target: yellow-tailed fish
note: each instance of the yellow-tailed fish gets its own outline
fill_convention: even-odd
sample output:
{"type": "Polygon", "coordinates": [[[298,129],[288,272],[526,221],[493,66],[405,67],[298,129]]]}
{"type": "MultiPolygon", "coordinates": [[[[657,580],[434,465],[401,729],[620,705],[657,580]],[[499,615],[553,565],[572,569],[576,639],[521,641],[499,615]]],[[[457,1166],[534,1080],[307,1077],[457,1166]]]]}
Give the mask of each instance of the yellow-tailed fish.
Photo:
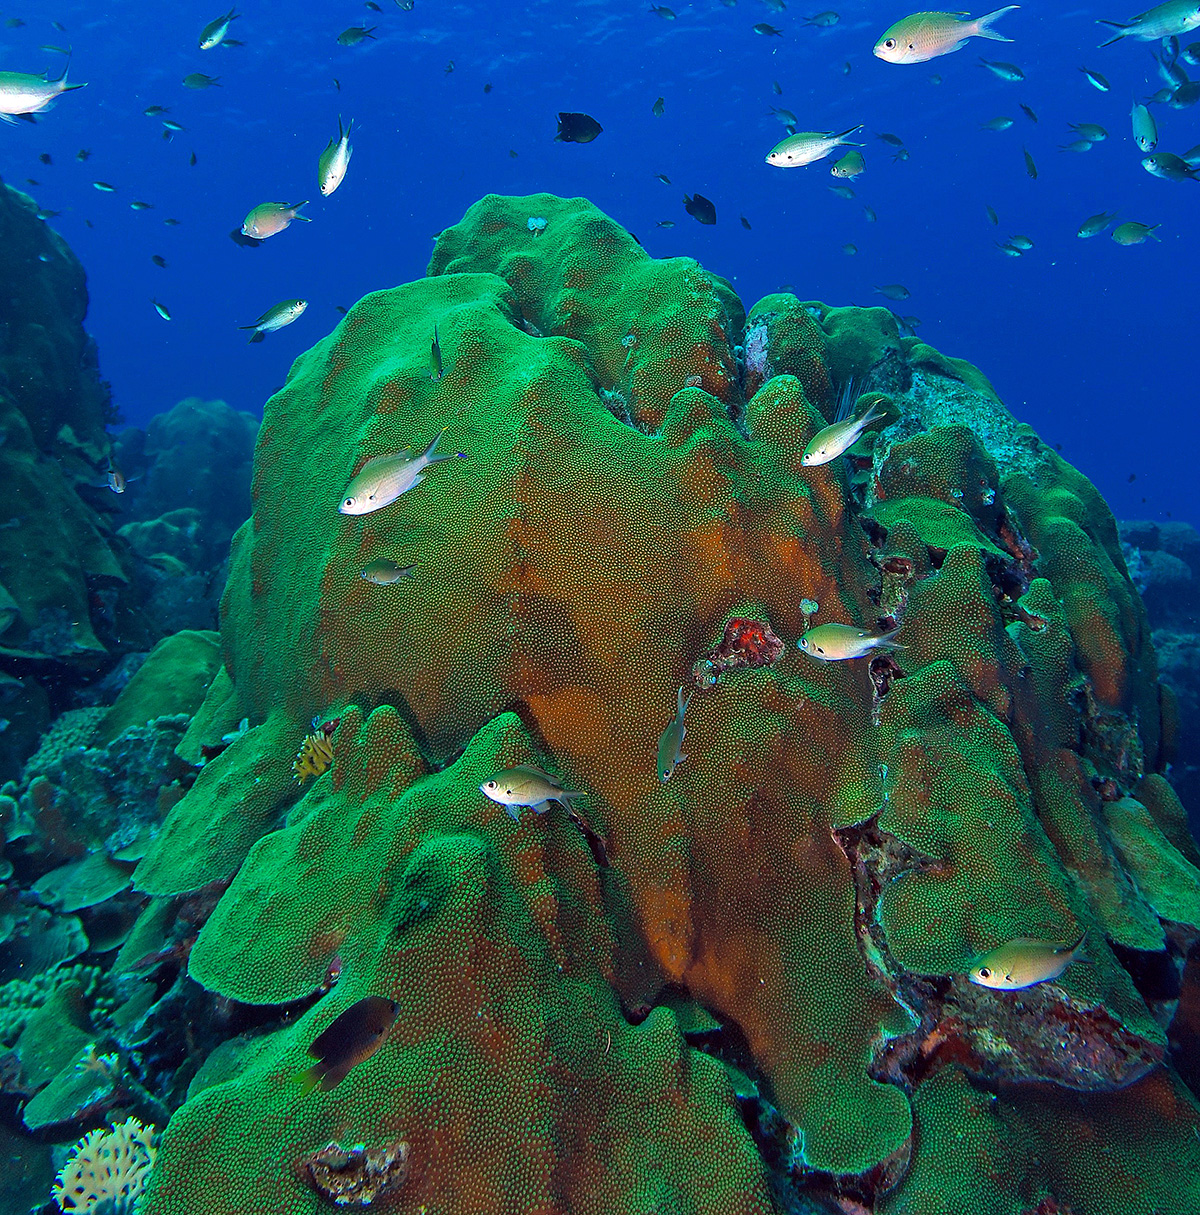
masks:
{"type": "Polygon", "coordinates": [[[527,806],[538,814],[545,814],[551,802],[558,801],[566,810],[571,811],[571,799],[584,796],[583,792],[567,790],[553,777],[533,766],[522,765],[497,772],[478,787],[491,800],[505,807],[507,813],[518,822],[520,809],[527,806]]]}
{"type": "Polygon", "coordinates": [[[48,72],[38,75],[16,72],[0,72],[0,119],[12,125],[18,116],[40,113],[49,109],[54,99],[64,92],[84,88],[85,84],[70,84],[66,81],[68,67],[64,67],[62,75],[52,79],[48,78],[48,72]]]}
{"type": "Polygon", "coordinates": [[[242,234],[260,240],[264,240],[285,230],[293,220],[302,220],[309,223],[309,217],[299,214],[300,208],[308,204],[307,200],[291,205],[275,202],[268,202],[255,207],[246,217],[241,228],[242,234]]]}
{"type": "Polygon", "coordinates": [[[266,333],[276,331],[294,322],[307,309],[307,301],[302,299],[289,299],[276,304],[265,312],[253,323],[238,327],[243,330],[255,330],[249,339],[249,343],[263,342],[266,333]]]}
{"type": "Polygon", "coordinates": [[[1126,221],[1113,230],[1112,239],[1117,243],[1124,246],[1142,244],[1148,238],[1159,240],[1154,232],[1161,224],[1148,225],[1135,221],[1126,221]]]}
{"type": "Polygon", "coordinates": [[[856,443],[868,426],[886,415],[886,399],[876,396],[861,415],[835,422],[819,431],[807,445],[801,459],[802,465],[810,467],[826,464],[834,460],[856,443]]]}
{"type": "Polygon", "coordinates": [[[328,197],[339,187],[344,178],[353,152],[349,139],[354,124],[353,120],[343,129],[341,117],[338,115],[339,133],[336,141],[331,139],[319,158],[318,168],[319,190],[322,195],[328,197]]]}
{"type": "Polygon", "coordinates": [[[859,124],[839,134],[828,132],[798,132],[790,135],[776,145],[766,156],[766,163],[778,167],[801,167],[823,159],[838,147],[860,147],[865,145],[851,143],[847,137],[862,129],[863,124],[859,124]]]}
{"type": "Polygon", "coordinates": [[[1017,938],[988,952],[970,969],[968,976],[971,982],[991,989],[1008,991],[1021,989],[1058,978],[1071,964],[1084,959],[1080,957],[1086,933],[1070,945],[1028,938],[1017,938]]]}
{"type": "Polygon", "coordinates": [[[440,380],[444,374],[442,354],[438,336],[437,326],[435,325],[431,341],[430,358],[430,380],[435,381],[440,380]]]}
{"type": "Polygon", "coordinates": [[[977,18],[952,13],[928,12],[913,14],[892,25],[874,45],[874,54],[885,61],[897,64],[916,64],[962,49],[970,37],[975,36],[998,41],[1013,41],[990,28],[992,23],[1002,15],[1019,7],[1012,4],[977,18]]]}
{"type": "Polygon", "coordinates": [[[432,463],[455,458],[465,458],[462,453],[434,454],[442,432],[440,432],[420,455],[413,456],[407,452],[381,455],[366,462],[347,487],[339,507],[339,513],[355,516],[371,513],[392,503],[423,480],[423,470],[432,463]]]}
{"type": "Polygon", "coordinates": [[[1152,152],[1157,144],[1158,134],[1155,120],[1147,107],[1135,101],[1132,103],[1131,114],[1132,133],[1135,142],[1140,150],[1146,153],[1152,152]]]}
{"type": "Polygon", "coordinates": [[[1119,32],[1100,46],[1108,46],[1126,37],[1130,37],[1149,42],[1184,34],[1200,26],[1200,4],[1193,0],[1170,0],[1135,16],[1128,24],[1098,18],[1097,23],[1114,28],[1119,32]]]}
{"type": "Polygon", "coordinates": [[[881,634],[874,634],[867,630],[854,626],[829,622],[806,631],[798,642],[799,648],[812,657],[825,661],[851,660],[866,656],[876,650],[899,650],[905,648],[893,640],[899,629],[881,634]]]}
{"type": "Polygon", "coordinates": [[[675,714],[664,729],[659,740],[657,758],[657,770],[660,781],[664,783],[669,780],[678,764],[686,760],[687,756],[681,750],[686,731],[684,724],[684,715],[690,701],[690,695],[685,702],[682,686],[677,691],[677,708],[675,714]]]}
{"type": "Polygon", "coordinates": [[[416,567],[415,565],[401,566],[393,560],[381,558],[371,562],[362,570],[360,575],[363,579],[376,585],[390,585],[411,576],[416,567]]]}
{"type": "Polygon", "coordinates": [[[211,21],[205,25],[199,37],[199,49],[204,50],[212,49],[221,44],[227,34],[230,23],[239,16],[233,7],[228,13],[211,21]]]}
{"type": "Polygon", "coordinates": [[[865,169],[865,160],[861,152],[852,149],[833,163],[830,172],[836,177],[847,179],[854,179],[863,173],[865,169]]]}
{"type": "Polygon", "coordinates": [[[318,1086],[325,1092],[337,1086],[354,1067],[370,1058],[386,1041],[400,1009],[400,1004],[383,997],[367,995],[338,1015],[314,1040],[307,1053],[318,1062],[294,1077],[304,1094],[318,1086]]]}

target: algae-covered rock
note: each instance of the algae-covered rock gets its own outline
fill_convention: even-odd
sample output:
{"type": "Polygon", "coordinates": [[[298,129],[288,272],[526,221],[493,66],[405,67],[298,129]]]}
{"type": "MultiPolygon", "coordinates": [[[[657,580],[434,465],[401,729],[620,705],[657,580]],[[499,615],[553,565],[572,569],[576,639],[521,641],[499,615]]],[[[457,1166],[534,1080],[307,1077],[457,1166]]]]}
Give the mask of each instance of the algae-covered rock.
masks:
{"type": "Polygon", "coordinates": [[[198,710],[220,666],[218,634],[206,631],[183,630],[159,642],[98,725],[96,735],[98,742],[108,743],[129,728],[145,725],[156,718],[184,714],[189,716],[198,710]]]}
{"type": "MultiPolygon", "coordinates": [[[[1162,1162],[1191,1152],[1200,1108],[1171,1068],[1161,1009],[1126,968],[1133,952],[1169,965],[1200,897],[1200,877],[1156,779],[1166,763],[1152,647],[1109,513],[1092,486],[1009,414],[979,371],[897,334],[889,313],[768,299],[744,321],[728,285],[684,258],[658,263],[584,199],[487,197],[438,239],[427,279],[368,296],[303,357],[266,408],[254,470],[254,516],[236,534],[221,624],[223,668],[188,747],[214,752],[137,868],[135,886],[163,899],[230,882],[189,953],[190,977],[219,998],[280,1010],[276,1029],[256,1049],[224,1055],[169,1124],[143,1215],[307,1215],[321,1208],[297,1169],[329,1143],[407,1144],[410,1172],[395,1202],[415,1210],[776,1212],[810,1200],[957,1213],[986,1172],[996,1215],[1021,1215],[1042,1197],[1079,1215],[1152,1215],[1163,1191],[1105,1148],[1143,1094],[1156,1113],[1135,1131],[1140,1158],[1162,1162]],[[332,1091],[303,1097],[289,1081],[332,1019],[367,993],[401,1006],[389,1039],[332,1091]],[[1086,931],[1089,962],[1024,995],[977,987],[965,975],[978,955],[1021,935],[1071,942],[1086,931]],[[807,468],[799,458],[848,380],[892,397],[886,424],[847,459],[807,468]],[[337,510],[368,459],[430,444],[448,456],[395,502],[363,516],[337,510]],[[532,763],[581,796],[515,821],[480,791],[490,773],[532,763]],[[902,649],[844,662],[814,660],[793,644],[815,620],[898,632],[902,649]],[[738,622],[770,626],[787,650],[698,681],[692,673],[738,622]],[[684,686],[697,688],[687,706],[685,757],[666,783],[657,774],[658,741],[684,686]],[[977,1159],[955,1165],[942,1145],[968,1115],[977,1159]],[[361,575],[377,559],[416,569],[383,586],[361,575]],[[690,1046],[672,1009],[697,1007],[709,1015],[690,1046]],[[445,374],[430,378],[429,343],[436,326],[445,374]],[[1095,1197],[1112,1168],[1123,1208],[1095,1197]]],[[[1200,1175],[1189,1169],[1175,1187],[1181,1209],[1200,1208],[1200,1175]]]]}

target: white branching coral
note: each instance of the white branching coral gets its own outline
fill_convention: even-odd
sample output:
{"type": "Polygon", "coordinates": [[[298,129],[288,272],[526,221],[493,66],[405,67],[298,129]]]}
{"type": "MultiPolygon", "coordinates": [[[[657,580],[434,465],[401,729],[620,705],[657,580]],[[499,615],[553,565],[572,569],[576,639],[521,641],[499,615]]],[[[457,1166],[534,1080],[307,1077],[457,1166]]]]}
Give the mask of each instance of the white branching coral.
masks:
{"type": "Polygon", "coordinates": [[[62,1212],[88,1212],[99,1215],[101,1210],[119,1215],[131,1212],[147,1184],[156,1155],[155,1128],[130,1117],[110,1130],[96,1129],[84,1136],[73,1148],[54,1185],[53,1195],[62,1212]]]}

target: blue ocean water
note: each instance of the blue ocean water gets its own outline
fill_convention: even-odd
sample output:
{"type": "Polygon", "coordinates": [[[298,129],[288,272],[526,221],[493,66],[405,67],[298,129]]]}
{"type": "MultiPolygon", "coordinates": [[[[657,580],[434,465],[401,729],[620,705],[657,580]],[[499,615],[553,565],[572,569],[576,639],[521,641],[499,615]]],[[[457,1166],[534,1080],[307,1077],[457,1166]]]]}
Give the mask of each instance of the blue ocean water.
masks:
{"type": "MultiPolygon", "coordinates": [[[[628,227],[654,256],[689,255],[732,281],[746,303],[781,287],[835,304],[885,303],[874,287],[900,282],[912,293],[896,310],[920,319],[920,337],[986,372],[1009,408],[1091,477],[1119,517],[1200,517],[1194,462],[1194,300],[1185,268],[1195,256],[1200,185],[1150,177],[1130,134],[1129,104],[1164,87],[1149,44],[1126,39],[1106,48],[1098,18],[1129,19],[1124,9],[1028,4],[997,22],[1011,44],[974,39],[962,50],[916,66],[891,65],[872,57],[872,44],[906,9],[859,0],[841,5],[832,28],[805,26],[819,5],[673,0],[674,21],[633,0],[416,4],[247,0],[228,35],[245,45],[199,51],[197,34],[222,3],[33,0],[0,13],[0,45],[6,70],[58,72],[64,57],[45,46],[71,46],[70,79],[88,82],[36,122],[0,129],[0,174],[32,193],[85,265],[92,297],[88,323],[123,418],[139,425],[187,394],[221,398],[257,414],[298,353],[325,334],[360,295],[423,275],[434,236],[485,192],[584,195],[628,227]],[[840,131],[862,122],[867,167],[849,200],[831,193],[830,159],[795,171],[772,168],[763,157],[785,132],[771,107],[792,110],[801,129],[840,131]],[[310,219],[254,249],[238,246],[228,236],[257,203],[306,200],[310,219]],[[326,201],[316,189],[317,160],[341,117],[355,120],[354,157],[343,186],[326,201]],[[1102,210],[1159,227],[1156,240],[1132,247],[1075,236],[1081,221],[1102,210]],[[306,297],[309,311],[294,325],[252,346],[238,329],[286,297],[306,297]],[[605,129],[591,145],[554,142],[557,110],[589,112],[605,129]],[[1085,153],[1059,150],[1075,138],[1070,123],[1100,123],[1109,135],[1085,153]],[[700,192],[717,206],[718,224],[703,227],[683,211],[683,193],[700,192]],[[980,55],[1019,65],[1026,79],[1007,83],[980,65],[980,55]],[[373,27],[374,38],[343,48],[336,36],[351,25],[373,27]],[[996,245],[1018,233],[1034,243],[1023,257],[1005,256],[996,245]],[[180,83],[192,71],[219,77],[219,86],[196,92],[180,83]],[[186,129],[166,141],[155,104],[186,129]],[[909,153],[900,161],[877,133],[898,134],[909,153]],[[1103,72],[1112,90],[1095,90],[1079,67],[1103,72]],[[980,128],[1001,114],[1016,120],[1006,132],[980,128]],[[1027,177],[1023,148],[1035,159],[1038,178],[1027,177]],[[755,33],[765,21],[781,36],[755,33]]],[[[1200,142],[1198,112],[1155,105],[1160,149],[1180,153],[1200,142]]]]}

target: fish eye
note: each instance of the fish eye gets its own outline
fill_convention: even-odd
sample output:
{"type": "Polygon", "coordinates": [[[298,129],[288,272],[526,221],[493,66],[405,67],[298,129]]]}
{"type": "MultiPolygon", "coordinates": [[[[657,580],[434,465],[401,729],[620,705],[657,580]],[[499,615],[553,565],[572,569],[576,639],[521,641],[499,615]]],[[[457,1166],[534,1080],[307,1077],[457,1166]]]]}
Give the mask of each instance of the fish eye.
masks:
{"type": "Polygon", "coordinates": [[[991,977],[991,972],[989,968],[985,967],[981,967],[978,973],[981,978],[986,979],[991,977]]]}
{"type": "Polygon", "coordinates": [[[353,497],[349,497],[344,500],[343,506],[350,507],[354,505],[355,500],[353,497]]]}
{"type": "Polygon", "coordinates": [[[485,783],[485,788],[490,789],[496,789],[497,785],[496,781],[492,780],[485,783]]]}
{"type": "Polygon", "coordinates": [[[894,49],[896,45],[895,39],[888,38],[883,44],[885,49],[894,49]]]}

